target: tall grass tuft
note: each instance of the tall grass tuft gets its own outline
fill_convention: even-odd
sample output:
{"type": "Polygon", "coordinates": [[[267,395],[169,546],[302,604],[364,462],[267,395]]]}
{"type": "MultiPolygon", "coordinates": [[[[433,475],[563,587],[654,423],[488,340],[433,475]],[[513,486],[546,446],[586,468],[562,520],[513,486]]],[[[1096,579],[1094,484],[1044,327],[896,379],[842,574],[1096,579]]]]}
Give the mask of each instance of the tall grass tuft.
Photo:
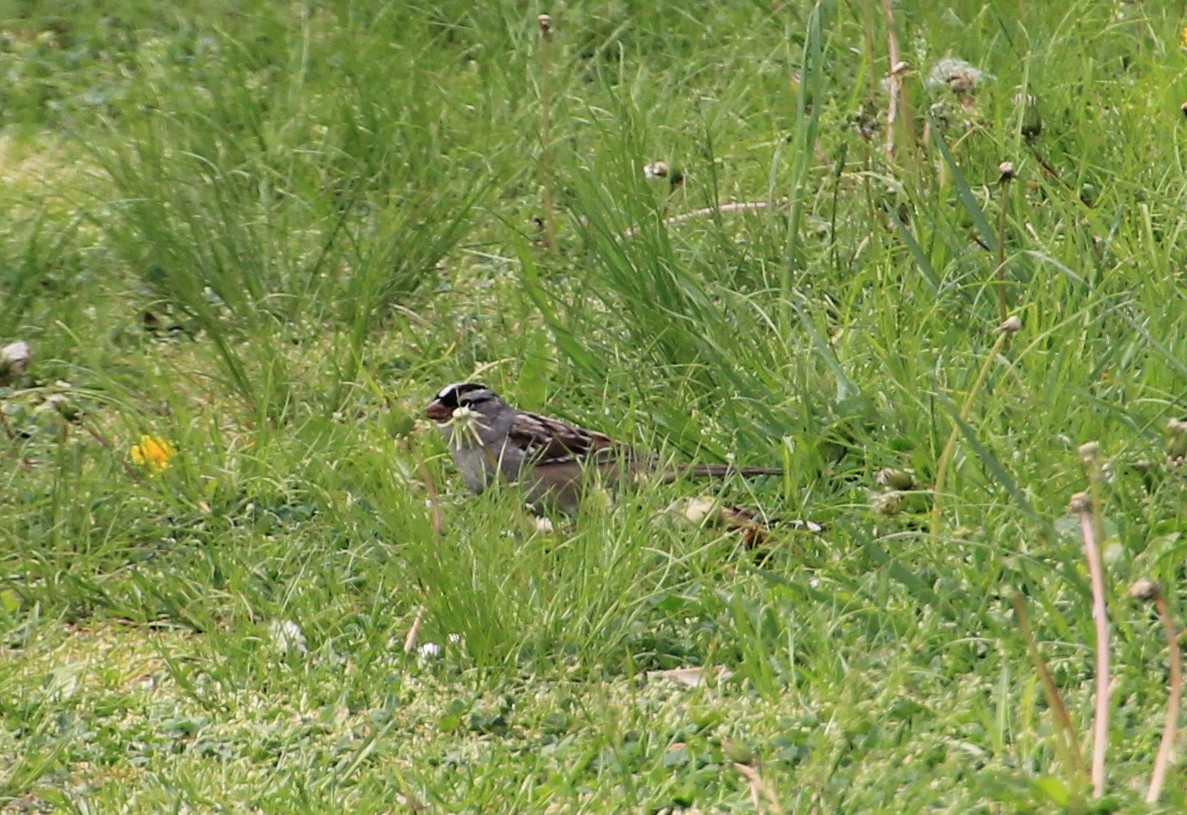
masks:
{"type": "Polygon", "coordinates": [[[489,188],[492,157],[475,152],[461,137],[473,126],[432,83],[441,65],[409,53],[406,71],[392,72],[382,68],[387,45],[375,36],[357,36],[361,22],[339,26],[327,15],[309,9],[298,17],[268,11],[275,34],[265,45],[224,35],[208,48],[183,61],[168,53],[142,55],[140,94],[154,102],[139,115],[110,120],[112,138],[96,145],[95,156],[119,193],[103,223],[117,254],[141,277],[145,300],[186,315],[217,344],[228,384],[265,416],[284,412],[291,373],[277,343],[317,344],[319,335],[342,332],[349,338],[336,367],[349,379],[357,368],[368,333],[440,276],[438,265],[468,233],[473,208],[489,188]]]}

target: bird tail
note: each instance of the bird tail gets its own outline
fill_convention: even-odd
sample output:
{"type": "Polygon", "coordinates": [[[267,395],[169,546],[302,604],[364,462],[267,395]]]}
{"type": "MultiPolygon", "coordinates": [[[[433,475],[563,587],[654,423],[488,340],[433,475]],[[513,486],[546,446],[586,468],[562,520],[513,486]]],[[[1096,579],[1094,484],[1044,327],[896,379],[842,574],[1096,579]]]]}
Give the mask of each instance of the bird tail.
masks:
{"type": "Polygon", "coordinates": [[[670,482],[685,477],[719,479],[734,476],[750,477],[774,475],[783,475],[783,469],[779,467],[747,466],[739,466],[727,464],[699,464],[695,465],[679,465],[664,474],[664,482],[670,482]]]}

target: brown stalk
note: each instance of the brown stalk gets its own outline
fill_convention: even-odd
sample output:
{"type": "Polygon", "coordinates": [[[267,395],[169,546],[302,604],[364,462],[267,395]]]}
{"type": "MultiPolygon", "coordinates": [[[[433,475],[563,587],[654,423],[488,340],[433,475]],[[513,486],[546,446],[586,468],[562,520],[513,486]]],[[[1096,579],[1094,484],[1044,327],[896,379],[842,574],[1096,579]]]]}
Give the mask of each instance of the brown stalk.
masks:
{"type": "Polygon", "coordinates": [[[896,149],[896,138],[900,109],[905,121],[910,121],[909,108],[902,82],[902,76],[909,70],[909,66],[901,58],[901,54],[895,30],[892,0],[882,0],[883,11],[886,19],[889,61],[890,65],[888,80],[889,98],[887,116],[887,134],[886,153],[887,159],[893,159],[896,149]]]}
{"type": "MultiPolygon", "coordinates": [[[[99,444],[108,449],[114,449],[112,443],[96,428],[87,422],[80,416],[76,422],[79,426],[96,440],[99,444]]],[[[119,461],[129,476],[138,481],[142,478],[142,473],[135,468],[124,458],[120,458],[119,461]]],[[[70,422],[63,422],[63,433],[69,426],[70,422]]]]}
{"type": "Polygon", "coordinates": [[[1003,322],[1009,317],[1007,298],[1005,274],[1006,256],[1006,232],[1009,206],[1010,184],[1016,177],[1014,164],[1004,161],[999,167],[1000,175],[1001,199],[998,222],[998,242],[996,264],[996,291],[999,309],[999,317],[1003,322]]]}
{"type": "Polygon", "coordinates": [[[419,635],[426,612],[426,605],[420,605],[417,610],[412,624],[405,639],[403,649],[405,654],[412,653],[416,648],[419,635]]]}
{"type": "Polygon", "coordinates": [[[1152,803],[1158,800],[1170,761],[1176,730],[1181,699],[1182,683],[1182,672],[1181,655],[1178,643],[1178,633],[1166,599],[1160,595],[1156,600],[1156,606],[1167,634],[1170,657],[1170,671],[1167,715],[1146,801],[1152,803]]]}
{"type": "Polygon", "coordinates": [[[759,773],[758,768],[741,762],[734,762],[734,767],[747,781],[751,796],[751,800],[756,812],[760,815],[765,815],[767,810],[762,806],[764,798],[771,806],[773,812],[784,812],[778,798],[771,787],[766,782],[759,773]]]}
{"type": "Polygon", "coordinates": [[[1096,704],[1095,709],[1092,766],[1091,773],[1094,797],[1103,797],[1105,790],[1105,763],[1108,741],[1109,690],[1110,678],[1109,634],[1104,579],[1104,567],[1099,548],[1097,528],[1093,514],[1093,501],[1087,493],[1075,493],[1070,500],[1070,507],[1079,517],[1091,582],[1093,601],[1093,615],[1096,639],[1096,704]]]}
{"type": "Polygon", "coordinates": [[[539,92],[541,148],[539,167],[542,186],[544,243],[546,248],[554,250],[556,243],[556,231],[554,181],[552,154],[551,114],[552,100],[552,22],[549,14],[539,14],[538,21],[540,36],[538,49],[539,71],[539,92]]]}
{"type": "Polygon", "coordinates": [[[1076,737],[1076,729],[1056,684],[1034,640],[1029,624],[1022,595],[1016,591],[1012,600],[1016,620],[1026,647],[1028,655],[1038,674],[1049,706],[1052,712],[1056,727],[1062,736],[1068,762],[1072,767],[1077,784],[1086,774],[1083,755],[1076,737]]]}
{"type": "Polygon", "coordinates": [[[1177,629],[1168,604],[1158,585],[1151,580],[1139,580],[1130,590],[1131,595],[1140,600],[1153,602],[1166,632],[1170,659],[1167,712],[1160,744],[1145,802],[1156,803],[1159,799],[1169,765],[1178,722],[1182,685],[1182,668],[1177,629]]]}

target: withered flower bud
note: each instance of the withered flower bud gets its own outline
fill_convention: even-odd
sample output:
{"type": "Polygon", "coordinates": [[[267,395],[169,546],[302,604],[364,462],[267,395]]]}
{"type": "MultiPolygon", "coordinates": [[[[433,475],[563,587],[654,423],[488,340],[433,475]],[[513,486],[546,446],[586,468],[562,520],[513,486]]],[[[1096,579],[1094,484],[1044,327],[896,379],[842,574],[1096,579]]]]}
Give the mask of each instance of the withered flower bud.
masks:
{"type": "Polygon", "coordinates": [[[1000,333],[1007,333],[1011,334],[1016,333],[1022,329],[1023,325],[1021,319],[1016,315],[1008,318],[996,329],[1000,333]]]}
{"type": "Polygon", "coordinates": [[[6,384],[24,374],[27,370],[32,357],[31,349],[28,343],[24,341],[17,341],[0,348],[0,385],[6,384]]]}
{"type": "Polygon", "coordinates": [[[1041,133],[1043,127],[1038,97],[1033,95],[1019,96],[1023,109],[1020,131],[1023,137],[1029,142],[1035,141],[1041,133]]]}
{"type": "Polygon", "coordinates": [[[1151,580],[1143,578],[1136,581],[1131,585],[1129,592],[1132,597],[1143,602],[1151,602],[1158,599],[1161,595],[1161,590],[1158,584],[1151,580]]]}
{"type": "Polygon", "coordinates": [[[917,483],[912,472],[893,468],[884,468],[875,474],[874,480],[877,485],[887,487],[894,490],[912,490],[916,488],[917,483]]]}
{"type": "Polygon", "coordinates": [[[669,167],[667,163],[663,161],[656,161],[643,166],[644,174],[646,178],[663,178],[668,176],[669,172],[669,167]]]}
{"type": "Polygon", "coordinates": [[[1100,446],[1098,442],[1093,441],[1082,444],[1079,448],[1080,459],[1083,463],[1088,464],[1098,462],[1100,458],[1100,446]]]}

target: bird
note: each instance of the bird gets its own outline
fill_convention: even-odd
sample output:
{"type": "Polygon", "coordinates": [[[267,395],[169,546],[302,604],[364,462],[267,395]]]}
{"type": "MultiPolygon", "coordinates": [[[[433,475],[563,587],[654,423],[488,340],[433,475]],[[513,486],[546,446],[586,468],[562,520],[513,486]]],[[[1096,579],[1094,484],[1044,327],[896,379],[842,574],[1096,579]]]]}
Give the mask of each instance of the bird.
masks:
{"type": "Polygon", "coordinates": [[[580,508],[582,495],[593,474],[609,486],[638,473],[656,473],[664,482],[687,476],[718,479],[730,475],[755,476],[783,474],[779,467],[741,467],[717,464],[680,465],[665,467],[661,461],[605,434],[554,418],[515,408],[489,387],[475,382],[453,383],[441,389],[424,411],[425,416],[435,422],[449,444],[456,467],[469,491],[479,495],[499,479],[522,486],[527,503],[538,513],[553,509],[572,515],[580,508]]]}

